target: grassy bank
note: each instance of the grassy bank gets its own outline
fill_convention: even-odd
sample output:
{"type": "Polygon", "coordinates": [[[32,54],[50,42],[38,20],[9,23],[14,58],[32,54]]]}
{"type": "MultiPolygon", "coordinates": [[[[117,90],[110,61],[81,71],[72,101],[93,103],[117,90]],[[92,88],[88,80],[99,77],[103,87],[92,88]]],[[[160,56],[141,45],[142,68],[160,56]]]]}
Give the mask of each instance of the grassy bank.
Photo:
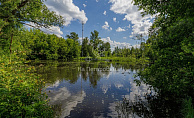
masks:
{"type": "Polygon", "coordinates": [[[0,88],[0,117],[3,118],[29,117],[46,118],[52,117],[53,112],[52,111],[51,106],[48,105],[48,101],[46,100],[46,96],[47,97],[45,93],[42,93],[42,89],[44,85],[44,81],[40,80],[38,76],[33,73],[34,69],[35,68],[24,64],[24,60],[16,56],[12,56],[12,60],[10,63],[10,58],[9,56],[1,55],[0,58],[0,88]]]}
{"type": "Polygon", "coordinates": [[[104,61],[119,62],[127,62],[133,65],[136,64],[145,65],[143,64],[148,64],[149,60],[145,57],[144,58],[140,58],[136,59],[135,57],[105,57],[95,58],[89,57],[91,58],[85,57],[78,57],[80,58],[75,58],[75,60],[85,60],[89,61],[89,60],[104,61]]]}

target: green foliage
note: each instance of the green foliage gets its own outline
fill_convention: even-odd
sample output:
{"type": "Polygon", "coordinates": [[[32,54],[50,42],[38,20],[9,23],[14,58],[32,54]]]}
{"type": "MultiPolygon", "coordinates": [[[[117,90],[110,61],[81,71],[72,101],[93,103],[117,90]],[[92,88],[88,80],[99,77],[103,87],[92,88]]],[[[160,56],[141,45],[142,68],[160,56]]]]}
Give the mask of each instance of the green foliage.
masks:
{"type": "MultiPolygon", "coordinates": [[[[97,82],[101,79],[102,75],[108,75],[109,73],[109,71],[103,71],[99,72],[98,70],[93,70],[91,69],[104,68],[110,68],[111,64],[112,63],[106,62],[94,62],[96,63],[90,62],[71,62],[57,61],[42,60],[35,62],[33,61],[29,64],[33,65],[42,64],[45,66],[36,66],[37,72],[38,73],[42,74],[41,78],[44,78],[47,84],[48,83],[54,84],[57,80],[62,81],[67,81],[72,84],[77,82],[79,78],[80,74],[81,75],[84,81],[89,81],[91,86],[96,87],[97,87],[97,82]],[[103,74],[101,74],[102,72],[103,74]]],[[[127,65],[126,63],[125,65],[127,65]]]]}
{"type": "Polygon", "coordinates": [[[89,45],[88,46],[89,40],[87,36],[86,38],[84,38],[82,43],[82,47],[81,52],[82,50],[81,55],[82,57],[86,57],[90,54],[89,53],[88,49],[89,45]]]}
{"type": "MultiPolygon", "coordinates": [[[[172,21],[179,17],[185,17],[192,16],[194,15],[193,10],[194,10],[193,5],[194,4],[193,0],[169,0],[171,1],[163,0],[133,0],[135,5],[136,5],[141,9],[143,10],[142,14],[143,16],[147,14],[153,14],[151,15],[158,13],[160,17],[161,16],[165,16],[166,14],[166,18],[170,18],[170,20],[168,21],[163,21],[165,22],[169,22],[171,19],[172,21]]],[[[164,24],[159,24],[162,25],[164,24]]]]}
{"type": "Polygon", "coordinates": [[[100,41],[99,32],[95,30],[93,31],[95,32],[91,32],[90,41],[89,41],[88,37],[84,38],[82,43],[81,56],[85,57],[89,56],[93,58],[93,59],[97,59],[97,57],[111,56],[110,43],[106,42],[105,44],[101,39],[100,41]]]}
{"type": "Polygon", "coordinates": [[[99,32],[95,30],[93,31],[95,32],[91,32],[90,40],[90,44],[91,44],[94,50],[98,50],[96,49],[99,48],[99,44],[103,43],[101,42],[103,41],[99,39],[101,39],[101,37],[99,37],[99,32]]]}
{"type": "Polygon", "coordinates": [[[69,51],[68,44],[67,46],[66,40],[62,39],[64,38],[59,38],[58,47],[59,45],[58,52],[59,59],[66,59],[67,56],[69,51]]]}
{"type": "Polygon", "coordinates": [[[133,60],[132,62],[135,62],[137,64],[147,64],[150,57],[146,55],[150,54],[149,53],[149,45],[143,42],[140,44],[140,48],[133,48],[135,47],[127,48],[121,48],[123,49],[116,47],[115,46],[115,50],[112,53],[112,57],[123,57],[123,59],[121,58],[117,58],[122,60],[124,59],[128,60],[126,61],[133,60]]]}
{"type": "Polygon", "coordinates": [[[74,32],[71,32],[70,35],[66,35],[67,38],[72,39],[76,42],[77,40],[78,42],[79,37],[77,36],[79,35],[74,32]]]}
{"type": "Polygon", "coordinates": [[[0,29],[0,33],[4,32],[5,34],[7,33],[2,30],[6,30],[8,28],[17,28],[21,26],[27,22],[31,22],[39,26],[45,27],[49,27],[53,25],[56,26],[62,26],[64,23],[64,19],[62,18],[63,17],[55,14],[57,13],[49,11],[47,7],[43,4],[44,0],[5,0],[1,0],[0,3],[0,11],[4,11],[0,13],[0,22],[1,26],[0,29]]]}
{"type": "Polygon", "coordinates": [[[104,43],[103,41],[102,43],[99,47],[99,50],[104,52],[103,53],[102,55],[101,53],[101,56],[105,56],[106,57],[111,56],[111,51],[110,47],[111,49],[110,44],[109,42],[104,43]]]}
{"type": "MultiPolygon", "coordinates": [[[[30,59],[45,59],[49,60],[54,59],[69,59],[78,58],[80,55],[81,47],[78,42],[73,40],[74,39],[68,39],[66,40],[62,38],[60,38],[55,35],[46,34],[39,30],[35,29],[25,30],[27,29],[20,29],[17,34],[13,37],[12,50],[23,58],[30,59]]],[[[10,43],[8,42],[3,44],[6,44],[0,46],[5,52],[9,52],[9,47],[10,43]]],[[[0,42],[2,42],[2,44],[4,40],[1,40],[0,42]]]]}
{"type": "MultiPolygon", "coordinates": [[[[44,0],[1,0],[0,3],[0,12],[1,10],[0,17],[0,41],[2,45],[1,46],[2,49],[7,52],[8,52],[9,49],[10,55],[11,55],[13,51],[19,51],[18,49],[20,49],[22,48],[20,44],[16,43],[19,45],[14,45],[17,47],[17,50],[16,49],[12,49],[13,47],[14,40],[18,40],[18,38],[22,37],[20,30],[24,25],[24,24],[29,25],[36,28],[43,27],[48,28],[52,26],[63,26],[64,22],[65,22],[62,16],[58,15],[54,12],[49,11],[47,7],[43,4],[44,0]],[[32,26],[31,23],[34,24],[36,25],[34,26],[32,26]]],[[[56,58],[56,53],[54,57],[53,55],[50,57],[54,58],[52,57],[56,58]]],[[[40,46],[41,45],[42,45],[46,42],[41,42],[40,46]]],[[[26,42],[20,42],[23,44],[26,42]]],[[[26,40],[28,39],[30,38],[26,38],[26,40]]],[[[29,50],[28,50],[29,52],[31,51],[29,50]]]]}
{"type": "Polygon", "coordinates": [[[98,51],[94,50],[93,46],[90,44],[88,46],[88,50],[89,56],[93,58],[94,60],[97,56],[101,56],[98,54],[98,51]]]}
{"type": "Polygon", "coordinates": [[[158,91],[162,93],[167,94],[171,93],[175,97],[180,97],[189,96],[194,97],[193,89],[194,91],[194,84],[193,86],[194,80],[193,76],[194,74],[194,62],[193,64],[194,56],[194,43],[193,45],[194,33],[194,9],[192,0],[174,0],[168,1],[146,0],[148,1],[142,0],[134,0],[135,5],[139,5],[139,9],[144,9],[143,15],[148,14],[153,14],[157,13],[158,14],[152,26],[149,31],[149,38],[147,41],[148,48],[146,56],[148,56],[153,64],[140,73],[141,79],[148,84],[152,85],[153,87],[157,88],[158,91]]]}
{"type": "Polygon", "coordinates": [[[183,110],[182,111],[184,115],[184,118],[193,118],[194,116],[194,110],[192,102],[192,98],[190,96],[189,98],[184,100],[183,105],[183,110]]]}
{"type": "Polygon", "coordinates": [[[41,90],[44,86],[43,81],[39,79],[36,75],[32,74],[33,68],[29,67],[23,64],[26,58],[31,59],[53,59],[64,58],[64,54],[66,54],[67,48],[66,44],[58,44],[61,43],[65,43],[65,41],[60,41],[63,40],[53,35],[48,35],[38,30],[32,30],[28,31],[23,28],[23,24],[31,25],[29,24],[33,22],[36,26],[41,27],[49,28],[51,26],[63,26],[64,22],[63,18],[54,12],[49,11],[47,7],[43,4],[44,0],[1,0],[0,3],[0,60],[0,82],[0,117],[12,118],[15,117],[53,117],[51,108],[46,100],[46,96],[41,90]]]}
{"type": "Polygon", "coordinates": [[[69,59],[78,58],[79,57],[81,52],[81,48],[78,42],[76,42],[72,39],[67,39],[67,41],[66,39],[69,51],[67,55],[68,60],[69,59]]]}
{"type": "Polygon", "coordinates": [[[11,63],[9,60],[9,56],[1,55],[0,60],[0,65],[1,63],[0,70],[0,97],[0,117],[12,118],[15,117],[39,117],[37,118],[46,117],[52,117],[53,112],[46,99],[47,97],[45,93],[43,93],[41,89],[44,87],[44,82],[38,78],[34,73],[33,75],[34,68],[23,64],[23,59],[13,55],[12,54],[12,59],[11,63]]]}
{"type": "Polygon", "coordinates": [[[193,74],[194,74],[192,70],[194,69],[193,63],[192,60],[194,60],[193,50],[192,43],[191,39],[194,39],[193,34],[194,28],[193,19],[182,19],[174,23],[159,35],[157,37],[157,42],[158,43],[153,46],[153,50],[157,51],[157,60],[154,61],[154,65],[153,65],[149,68],[145,69],[145,71],[141,74],[143,75],[145,80],[153,86],[160,89],[164,92],[171,92],[176,94],[177,95],[194,95],[193,91],[192,93],[194,86],[190,83],[194,83],[193,74]]]}

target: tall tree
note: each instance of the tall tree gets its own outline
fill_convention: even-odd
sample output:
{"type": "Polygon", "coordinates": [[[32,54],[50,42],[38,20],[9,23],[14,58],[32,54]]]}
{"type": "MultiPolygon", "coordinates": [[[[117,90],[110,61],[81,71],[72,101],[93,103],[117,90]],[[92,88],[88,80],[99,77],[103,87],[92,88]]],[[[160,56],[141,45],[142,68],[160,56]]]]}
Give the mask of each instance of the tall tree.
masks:
{"type": "Polygon", "coordinates": [[[1,23],[0,29],[0,33],[2,33],[2,29],[8,27],[8,26],[13,27],[19,27],[23,24],[25,24],[31,22],[37,25],[37,26],[44,27],[48,28],[53,25],[56,26],[63,26],[64,22],[65,22],[62,16],[58,15],[54,12],[49,11],[45,4],[44,3],[43,4],[44,0],[1,0],[0,3],[0,12],[1,10],[0,17],[0,25],[1,23]]]}
{"type": "Polygon", "coordinates": [[[72,39],[75,41],[78,41],[79,37],[77,36],[79,35],[74,32],[71,32],[70,35],[66,35],[67,38],[72,39]]]}
{"type": "MultiPolygon", "coordinates": [[[[55,26],[63,26],[64,22],[65,22],[62,16],[58,15],[54,12],[49,11],[45,4],[44,3],[43,4],[44,0],[1,0],[0,3],[0,38],[1,40],[0,41],[4,43],[7,42],[4,40],[10,40],[9,43],[9,47],[10,53],[12,52],[11,48],[13,40],[14,35],[17,35],[18,31],[18,28],[21,28],[24,24],[28,24],[29,26],[31,23],[35,24],[35,28],[42,27],[48,28],[54,25],[55,26]]],[[[34,25],[30,25],[32,26],[34,27],[34,25]]]]}
{"type": "Polygon", "coordinates": [[[89,41],[88,37],[87,37],[83,39],[82,45],[82,49],[81,56],[85,57],[88,56],[89,52],[88,53],[88,48],[89,44],[88,46],[89,41]]]}
{"type": "Polygon", "coordinates": [[[59,45],[58,43],[59,47],[58,52],[60,60],[61,59],[65,59],[69,51],[68,46],[65,39],[61,38],[59,40],[59,45]]]}
{"type": "Polygon", "coordinates": [[[154,87],[158,88],[160,92],[165,94],[173,93],[173,95],[185,95],[194,96],[194,92],[189,92],[194,90],[194,84],[190,84],[194,82],[193,76],[194,64],[191,60],[194,60],[194,46],[193,42],[194,36],[193,34],[194,30],[194,17],[193,19],[194,13],[193,0],[152,0],[134,0],[135,4],[139,6],[139,8],[144,10],[144,14],[158,14],[158,15],[149,32],[149,42],[154,43],[151,47],[156,55],[154,55],[154,64],[144,70],[141,74],[143,80],[154,87]],[[155,56],[157,59],[156,61],[155,56]]]}
{"type": "Polygon", "coordinates": [[[99,44],[103,42],[102,41],[101,39],[100,41],[101,37],[99,37],[99,32],[95,30],[93,31],[95,32],[91,32],[90,41],[91,45],[93,46],[94,50],[98,50],[96,49],[99,48],[99,44]]]}
{"type": "Polygon", "coordinates": [[[99,47],[99,51],[103,51],[104,56],[110,56],[111,54],[110,43],[108,42],[104,43],[103,41],[102,43],[99,47]]]}

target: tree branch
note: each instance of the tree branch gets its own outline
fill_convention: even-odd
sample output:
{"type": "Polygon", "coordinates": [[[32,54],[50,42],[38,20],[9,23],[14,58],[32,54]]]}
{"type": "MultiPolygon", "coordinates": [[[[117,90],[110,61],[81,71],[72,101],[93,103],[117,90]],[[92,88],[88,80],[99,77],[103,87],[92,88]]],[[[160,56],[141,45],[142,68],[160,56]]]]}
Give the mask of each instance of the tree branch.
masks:
{"type": "Polygon", "coordinates": [[[19,7],[18,5],[16,9],[12,11],[12,13],[14,16],[17,10],[18,9],[19,9],[24,6],[30,1],[28,0],[26,0],[22,2],[19,4],[19,7]]]}

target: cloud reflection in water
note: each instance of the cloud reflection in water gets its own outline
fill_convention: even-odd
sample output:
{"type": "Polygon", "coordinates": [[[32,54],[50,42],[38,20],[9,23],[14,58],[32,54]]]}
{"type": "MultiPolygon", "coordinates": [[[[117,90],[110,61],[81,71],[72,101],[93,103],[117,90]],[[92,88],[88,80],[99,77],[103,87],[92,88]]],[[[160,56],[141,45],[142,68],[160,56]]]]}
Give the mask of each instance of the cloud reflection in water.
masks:
{"type": "MultiPolygon", "coordinates": [[[[73,110],[75,106],[76,107],[78,103],[83,103],[81,102],[85,99],[83,98],[86,97],[86,93],[84,91],[80,91],[74,94],[70,93],[68,89],[65,87],[61,87],[63,88],[59,88],[56,92],[55,90],[51,90],[47,91],[48,96],[49,96],[51,106],[52,105],[60,105],[61,113],[62,114],[56,114],[61,116],[60,117],[60,118],[64,118],[66,116],[70,115],[71,110],[73,110]]],[[[57,87],[57,85],[59,86],[58,82],[57,80],[55,84],[53,84],[53,87],[57,87]]],[[[49,86],[49,88],[52,88],[52,86],[49,86]]]]}

